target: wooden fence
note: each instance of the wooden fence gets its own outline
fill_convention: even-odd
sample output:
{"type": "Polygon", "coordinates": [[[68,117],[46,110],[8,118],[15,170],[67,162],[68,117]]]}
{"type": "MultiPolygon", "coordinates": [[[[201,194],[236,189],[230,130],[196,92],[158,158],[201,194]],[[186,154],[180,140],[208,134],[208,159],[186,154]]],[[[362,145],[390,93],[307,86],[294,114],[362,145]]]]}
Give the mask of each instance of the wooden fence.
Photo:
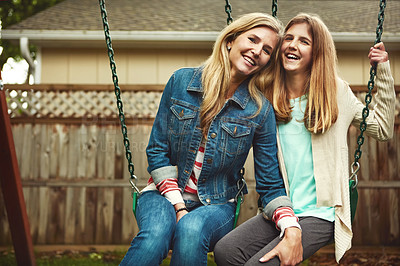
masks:
{"type": "MultiPolygon", "coordinates": [[[[76,111],[60,111],[61,105],[68,109],[78,105],[64,102],[65,98],[75,98],[80,102],[81,96],[68,95],[69,92],[86,91],[90,92],[97,91],[113,96],[112,88],[102,86],[82,86],[66,87],[6,85],[8,91],[15,90],[21,97],[11,96],[9,103],[18,101],[10,111],[16,150],[30,225],[32,237],[34,244],[128,244],[138,230],[131,208],[132,204],[129,176],[119,122],[115,116],[101,115],[103,111],[94,108],[112,108],[107,105],[103,106],[93,99],[85,100],[83,114],[76,111]],[[48,94],[62,92],[68,94],[61,97],[52,95],[52,99],[46,101],[48,107],[40,106],[33,96],[38,93],[41,98],[48,94]],[[59,113],[51,112],[48,104],[54,104],[59,113]],[[94,106],[88,107],[91,100],[94,106]],[[46,108],[45,115],[41,113],[46,108]]],[[[400,245],[399,207],[400,203],[400,126],[397,120],[393,139],[383,144],[367,137],[363,147],[359,188],[359,203],[354,226],[354,245],[400,245]]],[[[159,98],[160,86],[127,86],[126,90],[140,93],[148,91],[146,95],[141,95],[146,106],[146,114],[140,116],[140,110],[135,111],[129,110],[125,114],[136,113],[126,117],[134,165],[139,187],[144,187],[149,177],[145,152],[151,128],[151,124],[157,105],[148,107],[159,98]]],[[[257,195],[253,176],[252,155],[250,154],[246,167],[246,178],[249,188],[239,219],[240,224],[257,213],[257,195]]],[[[0,196],[0,245],[11,245],[11,238],[2,196],[0,196]]],[[[352,127],[349,131],[350,158],[353,158],[358,130],[352,127]]],[[[129,96],[124,98],[124,102],[134,101],[129,96]]]]}

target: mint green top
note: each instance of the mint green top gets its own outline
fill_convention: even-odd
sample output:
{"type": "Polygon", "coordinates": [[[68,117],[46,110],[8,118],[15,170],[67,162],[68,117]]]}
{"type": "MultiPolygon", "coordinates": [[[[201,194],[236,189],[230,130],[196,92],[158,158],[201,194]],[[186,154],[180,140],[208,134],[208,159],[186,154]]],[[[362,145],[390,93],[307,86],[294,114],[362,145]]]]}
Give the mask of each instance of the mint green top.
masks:
{"type": "Polygon", "coordinates": [[[305,128],[303,120],[304,116],[304,112],[307,102],[307,97],[304,95],[298,98],[289,100],[292,107],[292,118],[289,123],[278,123],[279,132],[279,136],[288,177],[290,195],[293,205],[295,214],[299,217],[312,216],[333,222],[335,219],[334,207],[316,207],[316,186],[314,176],[314,171],[311,140],[311,133],[305,128]]]}

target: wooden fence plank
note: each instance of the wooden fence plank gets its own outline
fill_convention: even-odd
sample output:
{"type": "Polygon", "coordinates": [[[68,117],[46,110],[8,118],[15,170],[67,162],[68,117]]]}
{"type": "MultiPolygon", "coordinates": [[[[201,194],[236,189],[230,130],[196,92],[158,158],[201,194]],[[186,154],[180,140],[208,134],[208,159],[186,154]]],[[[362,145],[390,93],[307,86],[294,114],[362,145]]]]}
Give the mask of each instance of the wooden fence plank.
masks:
{"type": "MultiPolygon", "coordinates": [[[[378,191],[370,189],[372,190],[367,190],[369,193],[367,203],[361,206],[361,210],[367,210],[367,211],[363,218],[364,218],[368,221],[368,225],[364,227],[364,231],[360,234],[364,237],[363,242],[371,243],[375,243],[379,241],[379,237],[375,234],[370,234],[368,231],[375,226],[377,226],[376,222],[379,216],[379,206],[377,200],[380,194],[378,191]]],[[[373,163],[367,164],[369,171],[369,176],[362,177],[369,180],[377,180],[379,175],[377,167],[376,168],[379,157],[378,159],[377,141],[371,138],[368,138],[367,144],[369,151],[369,161],[373,163]]],[[[364,196],[359,199],[360,202],[364,202],[366,198],[366,195],[362,195],[364,196]]]]}
{"type": "Polygon", "coordinates": [[[31,124],[27,124],[21,129],[23,132],[22,142],[21,149],[22,149],[21,154],[23,154],[21,157],[20,166],[19,164],[20,169],[21,179],[29,179],[31,174],[31,166],[32,148],[33,144],[34,144],[32,140],[32,126],[31,124]]]}
{"type": "Polygon", "coordinates": [[[58,156],[59,168],[59,176],[62,177],[67,177],[68,173],[68,162],[67,157],[68,159],[69,143],[69,128],[67,125],[63,125],[62,124],[61,129],[59,132],[59,152],[58,156]]]}
{"type": "Polygon", "coordinates": [[[83,243],[85,238],[85,227],[89,226],[91,226],[86,224],[86,218],[85,220],[86,212],[86,190],[87,190],[84,186],[77,191],[77,196],[76,194],[77,199],[75,209],[76,207],[76,225],[75,232],[76,234],[74,239],[74,243],[83,243]]]}
{"type": "Polygon", "coordinates": [[[48,227],[49,215],[49,188],[45,187],[41,187],[38,189],[39,197],[39,207],[35,208],[39,210],[38,226],[37,233],[37,243],[40,244],[47,244],[46,239],[48,227]]]}
{"type": "Polygon", "coordinates": [[[80,178],[85,178],[86,176],[86,172],[88,157],[88,128],[85,126],[81,125],[78,130],[77,141],[79,157],[79,159],[77,163],[77,177],[80,178]]]}
{"type": "Polygon", "coordinates": [[[97,130],[98,132],[96,125],[91,125],[89,126],[88,135],[87,157],[88,156],[86,171],[86,176],[88,179],[92,179],[96,177],[96,163],[97,149],[99,145],[97,137],[97,130]]]}
{"type": "MultiPolygon", "coordinates": [[[[41,130],[38,133],[38,139],[40,142],[38,145],[38,150],[40,151],[40,155],[38,156],[40,160],[38,163],[39,167],[39,178],[46,180],[50,178],[50,158],[51,154],[50,143],[51,139],[50,136],[50,132],[51,128],[43,125],[38,125],[38,130],[41,130]]],[[[39,218],[37,233],[37,243],[44,244],[46,243],[46,238],[48,223],[48,208],[49,192],[49,188],[44,187],[40,187],[38,191],[39,195],[39,206],[43,206],[38,208],[39,212],[39,218]]]]}
{"type": "Polygon", "coordinates": [[[121,224],[122,220],[122,197],[123,189],[121,188],[115,188],[114,190],[113,188],[114,196],[114,203],[112,213],[112,226],[111,230],[112,230],[110,242],[108,243],[116,244],[120,241],[122,233],[122,228],[121,224]]]}
{"type": "Polygon", "coordinates": [[[81,243],[82,241],[81,231],[82,225],[82,219],[84,219],[85,211],[85,206],[84,208],[85,200],[85,188],[72,187],[68,187],[66,190],[66,209],[65,222],[66,226],[64,231],[66,244],[81,243]]]}
{"type": "Polygon", "coordinates": [[[75,229],[75,214],[76,206],[74,206],[75,200],[74,202],[75,197],[75,193],[74,193],[77,188],[67,187],[66,190],[66,205],[65,222],[66,226],[64,232],[64,236],[65,242],[66,244],[70,244],[74,243],[75,229]]]}
{"type": "MultiPolygon", "coordinates": [[[[379,228],[390,228],[390,215],[389,211],[390,207],[389,197],[389,193],[385,193],[383,189],[377,189],[381,193],[378,195],[376,195],[376,200],[378,201],[379,215],[375,218],[379,221],[374,222],[378,224],[379,228]]],[[[386,180],[390,179],[389,173],[388,142],[378,142],[378,156],[379,160],[378,167],[378,180],[383,181],[381,180],[386,180]]],[[[380,232],[378,241],[376,242],[377,244],[383,241],[386,241],[390,239],[390,231],[388,230],[380,232]]]]}
{"type": "Polygon", "coordinates": [[[115,141],[116,135],[116,128],[114,127],[108,126],[106,127],[105,142],[105,150],[104,165],[105,169],[104,176],[105,179],[114,179],[115,169],[115,161],[116,139],[115,141]]]}
{"type": "Polygon", "coordinates": [[[14,142],[15,149],[16,153],[17,160],[19,165],[20,170],[21,168],[21,166],[20,166],[22,162],[21,161],[23,141],[23,135],[24,131],[20,129],[24,126],[21,124],[13,126],[12,127],[12,131],[14,142]]]}
{"type": "Polygon", "coordinates": [[[49,221],[47,237],[47,244],[65,244],[65,235],[64,233],[66,225],[65,226],[66,200],[66,188],[58,187],[56,188],[51,188],[49,195],[49,221]]]}
{"type": "Polygon", "coordinates": [[[27,197],[26,199],[27,213],[29,218],[30,224],[30,229],[32,237],[33,242],[37,244],[38,238],[38,233],[40,213],[40,209],[38,205],[40,201],[40,188],[36,187],[34,188],[24,188],[24,195],[25,193],[27,197]]]}
{"type": "Polygon", "coordinates": [[[60,147],[60,133],[61,125],[54,124],[56,125],[51,125],[49,126],[50,134],[49,139],[50,137],[50,142],[49,147],[50,151],[49,168],[49,178],[53,178],[57,176],[58,174],[59,162],[58,157],[59,159],[60,147]]]}
{"type": "Polygon", "coordinates": [[[123,178],[123,172],[124,170],[123,165],[124,167],[123,161],[126,160],[125,157],[125,149],[123,141],[122,133],[118,131],[116,131],[115,142],[115,161],[114,178],[118,180],[124,179],[123,178]]]}
{"type": "Polygon", "coordinates": [[[105,166],[106,146],[106,138],[105,136],[106,132],[106,128],[104,127],[99,127],[98,129],[97,136],[98,144],[96,148],[97,148],[96,155],[96,167],[97,171],[96,176],[99,178],[104,178],[105,174],[105,166]]]}
{"type": "Polygon", "coordinates": [[[35,178],[48,179],[50,175],[50,151],[51,153],[50,146],[50,129],[48,126],[42,125],[38,125],[39,134],[38,138],[40,138],[39,151],[39,175],[35,178]]]}
{"type": "Polygon", "coordinates": [[[81,154],[79,151],[79,130],[77,126],[75,125],[71,125],[70,127],[69,134],[68,151],[68,155],[67,159],[68,163],[67,178],[72,178],[77,176],[77,166],[81,156],[81,154]]]}
{"type": "Polygon", "coordinates": [[[85,227],[85,233],[87,236],[88,242],[86,242],[86,244],[91,243],[97,243],[96,240],[97,231],[98,229],[96,221],[97,221],[97,215],[98,211],[97,210],[99,206],[97,204],[98,200],[97,199],[99,189],[93,188],[88,188],[87,191],[86,195],[87,199],[86,208],[86,216],[85,223],[90,226],[85,227]]]}
{"type": "Polygon", "coordinates": [[[31,172],[31,177],[32,179],[36,179],[40,177],[40,166],[41,146],[41,128],[39,124],[37,124],[33,126],[33,131],[31,132],[32,136],[32,147],[31,164],[30,170],[31,172]]]}
{"type": "Polygon", "coordinates": [[[96,229],[95,242],[99,244],[104,244],[111,243],[112,235],[112,225],[113,218],[112,218],[114,202],[114,194],[112,189],[106,188],[99,188],[98,191],[97,205],[96,224],[96,229]]]}

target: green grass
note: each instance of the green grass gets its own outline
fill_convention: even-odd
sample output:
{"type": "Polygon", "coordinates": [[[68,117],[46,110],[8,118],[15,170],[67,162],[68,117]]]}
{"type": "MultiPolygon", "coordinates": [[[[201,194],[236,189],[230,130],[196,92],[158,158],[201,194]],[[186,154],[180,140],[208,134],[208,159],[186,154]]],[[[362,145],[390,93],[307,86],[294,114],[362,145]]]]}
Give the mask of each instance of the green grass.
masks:
{"type": "MultiPolygon", "coordinates": [[[[122,259],[125,253],[123,252],[70,252],[55,252],[39,253],[35,253],[36,262],[37,266],[50,266],[54,265],[61,266],[86,266],[109,265],[118,265],[122,259]]],[[[0,253],[0,265],[5,266],[17,266],[15,255],[13,252],[7,252],[9,251],[0,253]]]]}
{"type": "MultiPolygon", "coordinates": [[[[216,262],[215,264],[214,259],[213,253],[209,253],[208,256],[207,266],[216,266],[216,262]]],[[[166,266],[170,265],[170,258],[166,258],[162,263],[160,266],[166,266]]]]}
{"type": "MultiPolygon", "coordinates": [[[[113,265],[118,265],[124,256],[126,251],[98,252],[84,252],[62,251],[57,252],[49,252],[35,253],[36,261],[37,266],[51,266],[55,265],[60,266],[90,266],[113,265]]],[[[4,251],[0,253],[0,266],[16,266],[16,260],[14,252],[10,251],[4,251]]],[[[208,257],[208,266],[216,266],[213,258],[213,254],[209,252],[208,257]]],[[[166,266],[170,265],[170,258],[168,257],[163,261],[161,265],[166,266]]]]}

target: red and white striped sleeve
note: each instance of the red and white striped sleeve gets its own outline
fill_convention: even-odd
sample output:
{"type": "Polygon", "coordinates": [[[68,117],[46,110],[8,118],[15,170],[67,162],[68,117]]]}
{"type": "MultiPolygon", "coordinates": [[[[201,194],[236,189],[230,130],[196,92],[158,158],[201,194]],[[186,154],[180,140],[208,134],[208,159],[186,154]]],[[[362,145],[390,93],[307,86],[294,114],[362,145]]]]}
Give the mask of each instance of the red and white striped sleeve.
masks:
{"type": "Polygon", "coordinates": [[[281,207],[276,209],[273,215],[272,220],[276,224],[276,228],[281,231],[280,236],[282,238],[284,234],[286,228],[292,227],[296,227],[300,229],[301,230],[300,224],[298,222],[298,217],[297,217],[292,209],[288,207],[281,207]]]}
{"type": "Polygon", "coordinates": [[[173,178],[169,178],[162,181],[156,185],[156,187],[159,191],[166,199],[170,201],[172,205],[174,205],[178,203],[183,203],[183,196],[182,198],[181,190],[178,186],[177,179],[173,178]]]}

